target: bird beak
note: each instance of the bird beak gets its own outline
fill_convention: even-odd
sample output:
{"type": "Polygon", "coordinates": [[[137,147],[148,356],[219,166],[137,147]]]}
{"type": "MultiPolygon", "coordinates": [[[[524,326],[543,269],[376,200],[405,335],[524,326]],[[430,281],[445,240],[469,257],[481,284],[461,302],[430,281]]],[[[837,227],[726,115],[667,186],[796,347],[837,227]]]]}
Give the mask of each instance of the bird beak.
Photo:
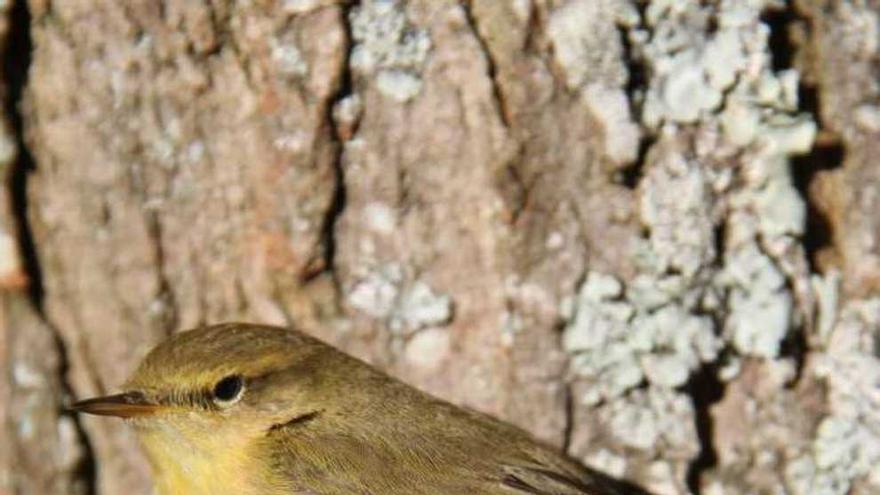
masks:
{"type": "Polygon", "coordinates": [[[150,401],[140,392],[133,391],[109,396],[94,398],[77,402],[70,406],[68,410],[84,413],[105,416],[111,416],[123,418],[127,418],[152,415],[158,411],[161,407],[160,405],[150,401]]]}

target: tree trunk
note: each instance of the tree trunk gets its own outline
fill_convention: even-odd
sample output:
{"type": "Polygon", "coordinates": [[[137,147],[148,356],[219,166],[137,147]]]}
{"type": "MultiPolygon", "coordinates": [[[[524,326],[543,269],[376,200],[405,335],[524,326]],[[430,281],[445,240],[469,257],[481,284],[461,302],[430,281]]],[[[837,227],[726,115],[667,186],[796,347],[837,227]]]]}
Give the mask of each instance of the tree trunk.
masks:
{"type": "Polygon", "coordinates": [[[878,1],[825,1],[447,0],[27,1],[6,8],[0,34],[5,39],[6,131],[0,138],[0,156],[7,179],[0,216],[0,364],[5,373],[0,383],[0,494],[149,494],[149,471],[131,433],[121,422],[72,416],[61,411],[72,398],[113,392],[152,346],[171,333],[208,323],[237,319],[297,326],[443,398],[503,417],[601,470],[639,482],[659,494],[720,493],[865,494],[880,490],[880,364],[874,344],[880,336],[880,170],[870,162],[880,151],[878,1]]]}

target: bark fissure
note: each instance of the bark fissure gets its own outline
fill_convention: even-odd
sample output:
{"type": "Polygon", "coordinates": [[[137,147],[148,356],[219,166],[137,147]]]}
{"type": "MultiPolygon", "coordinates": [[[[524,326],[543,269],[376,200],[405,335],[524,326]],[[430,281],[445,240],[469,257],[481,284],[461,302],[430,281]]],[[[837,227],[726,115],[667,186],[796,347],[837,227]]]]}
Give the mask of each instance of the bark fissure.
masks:
{"type": "Polygon", "coordinates": [[[718,377],[717,365],[713,363],[702,367],[699,371],[692,376],[689,382],[685,387],[693,402],[695,415],[695,424],[699,443],[700,451],[689,465],[686,477],[687,486],[694,495],[701,495],[701,481],[703,474],[717,466],[718,461],[717,450],[714,444],[714,430],[715,426],[711,412],[712,406],[721,400],[724,394],[724,385],[718,377]]]}
{"type": "Polygon", "coordinates": [[[480,33],[478,20],[475,17],[472,8],[473,0],[463,2],[462,6],[468,25],[483,54],[487,69],[487,75],[491,84],[492,94],[498,114],[500,120],[505,128],[510,128],[511,124],[505,98],[497,74],[497,65],[490,48],[487,42],[480,33]]]}
{"type": "MultiPolygon", "coordinates": [[[[10,29],[7,46],[3,55],[3,71],[7,93],[4,104],[9,126],[18,151],[8,173],[6,185],[10,202],[9,208],[13,218],[18,252],[27,281],[27,296],[35,314],[52,333],[52,340],[59,359],[58,378],[63,397],[73,397],[72,388],[67,378],[70,365],[66,345],[57,328],[49,322],[44,309],[44,290],[41,266],[29,218],[28,182],[30,174],[36,170],[35,161],[26,141],[26,125],[21,107],[31,65],[33,45],[31,34],[31,13],[25,0],[14,1],[9,20],[10,29]]],[[[82,458],[71,474],[83,483],[86,495],[98,494],[95,457],[91,442],[78,417],[62,409],[60,413],[70,419],[82,449],[82,458]]]]}
{"type": "MultiPolygon", "coordinates": [[[[647,65],[639,56],[630,38],[632,27],[617,25],[623,51],[622,56],[624,65],[627,71],[628,78],[624,89],[630,106],[630,110],[635,120],[639,123],[642,112],[644,93],[647,87],[648,69],[647,65]]],[[[652,144],[656,141],[656,137],[642,126],[643,131],[641,136],[635,161],[621,170],[621,183],[629,189],[635,189],[640,181],[647,158],[647,154],[652,144]]],[[[639,4],[639,24],[636,28],[645,29],[644,18],[644,10],[648,6],[639,4]]]]}
{"type": "Polygon", "coordinates": [[[147,218],[148,230],[154,251],[158,291],[156,297],[161,305],[160,324],[166,335],[171,335],[177,328],[179,309],[174,293],[165,270],[167,265],[165,258],[163,243],[161,220],[157,212],[149,212],[147,218]]]}
{"type": "Polygon", "coordinates": [[[569,452],[574,432],[575,413],[573,385],[568,381],[565,386],[564,395],[564,414],[563,437],[563,452],[569,452]]]}
{"type": "Polygon", "coordinates": [[[17,155],[6,183],[10,189],[11,207],[14,218],[19,252],[25,273],[28,279],[28,295],[34,307],[42,315],[44,294],[41,270],[28,217],[28,209],[27,186],[28,176],[35,168],[34,160],[26,144],[23,116],[20,108],[31,62],[32,41],[30,35],[30,13],[25,1],[17,1],[11,12],[9,40],[4,59],[4,74],[6,78],[7,91],[5,109],[16,144],[17,155]]]}
{"type": "MultiPolygon", "coordinates": [[[[798,99],[799,111],[807,113],[818,126],[817,138],[811,150],[806,154],[792,158],[791,169],[795,187],[800,193],[807,206],[807,223],[802,241],[811,272],[822,272],[817,259],[820,252],[833,247],[832,222],[828,215],[816,201],[811,190],[817,175],[823,172],[842,168],[845,157],[845,150],[842,139],[824,124],[821,114],[821,105],[818,88],[802,77],[798,89],[798,99]]],[[[798,58],[798,50],[802,49],[793,39],[793,30],[798,27],[809,30],[807,19],[803,18],[791,2],[787,2],[786,7],[781,9],[769,9],[761,18],[770,30],[768,44],[772,58],[773,70],[778,71],[793,69],[798,58]]]]}
{"type": "Polygon", "coordinates": [[[341,18],[344,29],[344,47],[345,55],[335,94],[328,101],[325,113],[325,127],[335,147],[333,160],[334,186],[330,204],[323,219],[321,238],[323,249],[323,269],[309,276],[313,278],[321,273],[329,273],[336,282],[335,258],[337,249],[335,233],[337,222],[345,209],[346,203],[346,189],[344,165],[345,142],[349,137],[345,137],[333,115],[334,105],[353,94],[353,82],[350,64],[350,57],[354,45],[350,17],[351,10],[358,6],[360,2],[352,2],[342,5],[341,18]]]}

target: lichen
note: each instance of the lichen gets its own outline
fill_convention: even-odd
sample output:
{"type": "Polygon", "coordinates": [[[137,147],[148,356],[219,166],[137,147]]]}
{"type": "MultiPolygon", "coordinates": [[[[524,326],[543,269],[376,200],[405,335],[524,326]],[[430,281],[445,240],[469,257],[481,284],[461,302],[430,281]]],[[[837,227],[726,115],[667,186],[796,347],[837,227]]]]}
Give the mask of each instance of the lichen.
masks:
{"type": "MultiPolygon", "coordinates": [[[[812,148],[817,124],[798,108],[798,73],[794,70],[774,71],[769,46],[769,29],[762,21],[763,13],[777,2],[724,0],[717,2],[658,0],[645,4],[640,17],[629,19],[634,3],[616,9],[615,21],[626,37],[629,57],[645,70],[644,87],[629,88],[638,124],[652,139],[637,187],[641,239],[632,246],[633,271],[625,281],[591,270],[576,295],[560,308],[566,323],[563,338],[575,379],[588,385],[581,400],[609,413],[601,415],[602,425],[620,433],[616,445],[650,452],[669,443],[687,447],[679,451],[695,453],[697,442],[694,431],[678,431],[675,442],[662,438],[657,420],[671,404],[690,404],[690,399],[679,391],[705,363],[716,362],[723,348],[726,352],[718,377],[734,381],[750,357],[779,362],[779,369],[794,370],[794,362],[781,356],[784,339],[806,322],[805,298],[795,288],[811,286],[801,242],[806,222],[806,204],[793,183],[790,158],[812,148]]],[[[566,19],[548,33],[570,89],[582,91],[596,82],[582,52],[591,39],[574,37],[566,19]]],[[[568,2],[551,13],[551,28],[555,14],[597,12],[608,17],[607,2],[568,2]]],[[[670,416],[687,425],[693,421],[693,410],[678,406],[670,416]]],[[[609,109],[606,116],[594,110],[601,123],[617,119],[609,109]]],[[[616,78],[597,82],[616,91],[616,78]]],[[[825,301],[826,313],[834,301],[825,301]]]]}
{"type": "Polygon", "coordinates": [[[619,44],[608,42],[619,37],[614,24],[615,18],[630,4],[614,0],[574,0],[563,3],[559,8],[553,10],[548,21],[547,33],[554,47],[554,56],[565,72],[567,86],[573,90],[577,90],[591,83],[600,82],[609,87],[620,86],[626,82],[626,72],[621,61],[623,52],[619,44]]]}
{"type": "Polygon", "coordinates": [[[318,9],[318,8],[334,4],[338,0],[282,0],[281,5],[282,11],[283,11],[289,14],[303,14],[318,9]]]}
{"type": "Polygon", "coordinates": [[[295,43],[291,40],[281,40],[275,39],[271,45],[271,59],[281,74],[292,77],[303,76],[308,73],[308,66],[299,49],[295,43]]]}
{"type": "Polygon", "coordinates": [[[833,270],[824,276],[814,275],[811,278],[811,284],[817,300],[817,320],[815,333],[819,344],[827,346],[837,318],[837,313],[840,302],[839,286],[841,277],[839,272],[833,270]]]}
{"type": "Polygon", "coordinates": [[[333,108],[333,117],[338,126],[340,124],[352,125],[358,121],[362,114],[362,100],[358,94],[348,95],[336,102],[333,108]]]}
{"type": "Polygon", "coordinates": [[[403,332],[412,332],[426,327],[446,324],[451,320],[453,307],[451,296],[444,294],[437,294],[425,283],[421,281],[416,281],[406,290],[402,293],[392,312],[389,327],[392,331],[403,332]]]}
{"type": "Polygon", "coordinates": [[[673,303],[654,308],[649,297],[634,301],[625,295],[619,280],[607,275],[591,273],[581,288],[576,301],[567,303],[568,308],[562,308],[569,320],[563,335],[563,347],[573,355],[572,365],[578,376],[594,385],[581,400],[590,405],[617,398],[646,381],[657,386],[671,388],[682,386],[701,364],[713,360],[716,356],[721,343],[713,333],[713,326],[709,318],[691,314],[673,303]]]}
{"type": "Polygon", "coordinates": [[[686,395],[667,389],[650,387],[646,390],[638,390],[631,393],[627,401],[614,401],[607,406],[599,409],[599,414],[610,429],[610,433],[624,446],[641,450],[662,451],[669,457],[687,459],[696,454],[698,450],[698,444],[693,422],[686,420],[693,416],[693,406],[686,395]]]}
{"type": "Polygon", "coordinates": [[[350,305],[354,308],[373,318],[386,318],[390,316],[400,293],[400,285],[403,281],[403,271],[399,264],[390,263],[372,271],[366,276],[361,279],[349,290],[347,298],[350,305]]]}
{"type": "Polygon", "coordinates": [[[421,91],[421,79],[417,76],[407,71],[394,69],[380,71],[376,77],[377,88],[384,94],[400,102],[405,102],[416,96],[421,91]]]}
{"type": "Polygon", "coordinates": [[[451,339],[449,331],[447,329],[432,327],[420,331],[414,334],[406,344],[404,354],[406,361],[410,364],[423,369],[430,370],[438,370],[450,356],[451,339]]]}
{"type": "Polygon", "coordinates": [[[585,459],[585,464],[599,470],[616,477],[623,477],[625,473],[627,464],[625,457],[616,454],[606,449],[600,449],[585,459]]]}
{"type": "Polygon", "coordinates": [[[604,132],[604,147],[606,155],[613,161],[619,164],[626,164],[635,161],[637,157],[641,135],[640,127],[635,123],[631,114],[628,100],[625,93],[622,89],[611,89],[601,84],[590,84],[582,91],[582,97],[603,128],[604,132]]]}
{"type": "Polygon", "coordinates": [[[634,120],[624,88],[627,81],[623,50],[615,24],[632,24],[638,16],[633,5],[629,2],[621,0],[574,0],[564,3],[552,11],[548,23],[547,32],[554,49],[554,57],[564,71],[566,85],[571,91],[579,94],[603,129],[605,155],[614,162],[622,166],[636,160],[642,130],[634,120]]]}
{"type": "Polygon", "coordinates": [[[354,43],[350,58],[350,66],[355,73],[365,76],[376,76],[377,89],[384,95],[401,102],[409,101],[421,91],[421,71],[431,49],[431,43],[427,30],[414,27],[408,20],[405,10],[405,3],[395,0],[367,0],[352,9],[350,13],[351,32],[354,43]]]}
{"type": "Polygon", "coordinates": [[[381,202],[370,202],[364,207],[363,212],[364,222],[366,226],[375,232],[382,234],[392,234],[396,223],[394,210],[386,204],[381,202]]]}
{"type": "Polygon", "coordinates": [[[786,479],[795,494],[845,495],[856,480],[862,480],[880,491],[880,390],[877,386],[880,381],[880,362],[877,358],[876,351],[880,337],[880,299],[850,301],[844,308],[828,338],[827,346],[818,357],[814,375],[826,384],[829,411],[817,427],[811,449],[791,461],[786,468],[786,479]]]}
{"type": "Polygon", "coordinates": [[[347,300],[352,307],[372,318],[382,320],[396,335],[409,335],[418,330],[429,327],[446,325],[453,317],[453,301],[449,295],[436,293],[426,282],[418,280],[409,283],[400,264],[390,263],[377,268],[355,283],[348,293],[347,300]]]}
{"type": "Polygon", "coordinates": [[[791,324],[790,317],[793,305],[792,297],[785,287],[786,279],[771,259],[760,251],[756,243],[748,243],[742,248],[732,252],[725,259],[724,269],[716,279],[716,283],[728,292],[728,311],[725,324],[727,336],[739,354],[772,358],[778,355],[781,342],[789,330],[791,324]]]}
{"type": "Polygon", "coordinates": [[[713,285],[726,307],[712,310],[724,320],[724,336],[739,354],[769,358],[778,357],[781,342],[794,326],[795,304],[788,285],[790,276],[803,276],[786,269],[798,251],[790,249],[804,232],[806,205],[792,182],[788,157],[809,150],[815,137],[816,125],[808,116],[797,113],[797,72],[788,69],[774,74],[767,48],[768,29],[760,20],[761,13],[771,2],[722,2],[716,8],[700,7],[694,2],[652,2],[644,15],[651,34],[638,48],[653,72],[646,92],[642,122],[665,136],[663,128],[688,124],[697,126],[696,156],[687,161],[681,158],[664,161],[660,171],[643,182],[642,221],[650,227],[648,261],[682,272],[684,277],[710,269],[713,285]],[[710,247],[722,216],[727,218],[723,252],[717,253],[710,247]],[[731,170],[716,166],[738,155],[741,162],[731,170]],[[720,255],[723,269],[716,271],[712,264],[720,255]],[[663,176],[663,167],[677,175],[663,176]],[[708,28],[713,19],[718,28],[708,28]]]}

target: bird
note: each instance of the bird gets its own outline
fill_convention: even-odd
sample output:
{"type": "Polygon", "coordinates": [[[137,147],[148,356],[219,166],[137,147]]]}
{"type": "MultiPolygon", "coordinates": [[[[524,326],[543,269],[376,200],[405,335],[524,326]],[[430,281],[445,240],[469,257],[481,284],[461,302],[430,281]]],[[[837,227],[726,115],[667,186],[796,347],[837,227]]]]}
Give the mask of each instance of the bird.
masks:
{"type": "Polygon", "coordinates": [[[121,418],[133,427],[149,462],[158,494],[167,495],[416,495],[465,494],[488,495],[615,495],[648,494],[639,488],[583,466],[519,428],[488,415],[444,401],[403,382],[297,329],[236,322],[208,325],[172,335],[149,352],[118,394],[84,400],[69,406],[73,411],[121,418]]]}

